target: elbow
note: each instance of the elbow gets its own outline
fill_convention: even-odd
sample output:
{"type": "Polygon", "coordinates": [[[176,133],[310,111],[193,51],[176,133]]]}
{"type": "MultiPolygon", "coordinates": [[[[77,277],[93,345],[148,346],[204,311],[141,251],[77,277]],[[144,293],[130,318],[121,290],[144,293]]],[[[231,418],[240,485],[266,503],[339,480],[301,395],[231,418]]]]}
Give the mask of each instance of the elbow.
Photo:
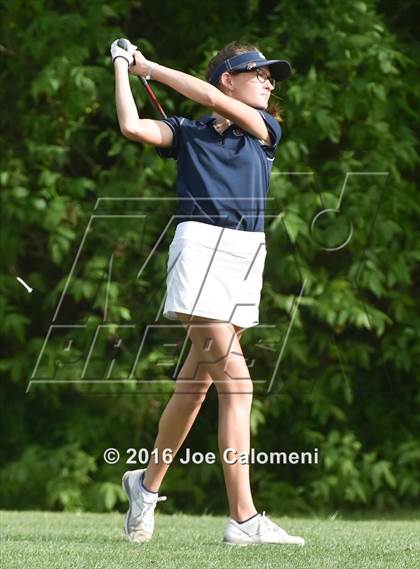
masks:
{"type": "Polygon", "coordinates": [[[133,135],[133,129],[128,126],[120,126],[120,131],[122,135],[126,138],[131,138],[129,137],[133,135]]]}
{"type": "Polygon", "coordinates": [[[136,121],[125,124],[120,125],[120,130],[123,136],[126,138],[133,140],[141,140],[140,127],[140,120],[136,121]]]}
{"type": "Polygon", "coordinates": [[[142,142],[142,137],[138,129],[134,128],[135,127],[127,126],[129,127],[124,127],[120,129],[123,136],[129,140],[135,141],[138,142],[142,142]]]}

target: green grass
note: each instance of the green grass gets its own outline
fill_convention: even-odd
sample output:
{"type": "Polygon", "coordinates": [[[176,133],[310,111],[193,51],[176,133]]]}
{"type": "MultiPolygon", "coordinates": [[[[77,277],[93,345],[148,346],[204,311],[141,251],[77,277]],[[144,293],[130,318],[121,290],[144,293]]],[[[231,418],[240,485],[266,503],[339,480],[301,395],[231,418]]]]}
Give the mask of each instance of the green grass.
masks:
{"type": "Polygon", "coordinates": [[[249,568],[314,569],[363,569],[367,568],[394,569],[419,567],[420,549],[420,522],[412,517],[405,519],[372,519],[346,520],[338,519],[270,517],[289,532],[306,537],[305,547],[273,545],[252,546],[240,548],[224,546],[221,541],[227,517],[155,514],[155,535],[150,543],[138,545],[124,541],[122,529],[123,514],[76,514],[40,512],[5,512],[1,514],[2,526],[2,544],[1,565],[3,569],[19,568],[130,569],[203,569],[212,568],[245,569],[249,568]]]}

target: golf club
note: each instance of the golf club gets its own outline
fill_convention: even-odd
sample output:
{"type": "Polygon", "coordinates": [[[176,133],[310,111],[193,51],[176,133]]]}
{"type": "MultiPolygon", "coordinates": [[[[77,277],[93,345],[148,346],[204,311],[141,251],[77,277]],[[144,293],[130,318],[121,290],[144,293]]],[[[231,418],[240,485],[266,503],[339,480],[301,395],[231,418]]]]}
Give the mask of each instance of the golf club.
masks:
{"type": "MultiPolygon", "coordinates": [[[[159,102],[156,96],[144,76],[139,76],[139,78],[142,82],[153,104],[163,118],[166,118],[167,116],[159,102]]],[[[127,51],[128,43],[129,43],[127,39],[122,38],[118,40],[117,45],[121,48],[127,51]]]]}

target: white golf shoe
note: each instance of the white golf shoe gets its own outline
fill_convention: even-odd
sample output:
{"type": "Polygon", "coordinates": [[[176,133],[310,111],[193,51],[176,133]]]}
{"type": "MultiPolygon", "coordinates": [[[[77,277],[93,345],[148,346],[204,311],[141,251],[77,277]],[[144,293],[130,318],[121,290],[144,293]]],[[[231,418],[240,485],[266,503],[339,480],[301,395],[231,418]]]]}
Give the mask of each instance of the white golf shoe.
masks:
{"type": "Polygon", "coordinates": [[[286,531],[273,522],[265,515],[265,510],[263,514],[259,514],[247,522],[241,524],[230,518],[225,529],[223,543],[229,545],[271,544],[292,544],[304,546],[305,542],[302,537],[289,535],[286,531]]]}
{"type": "Polygon", "coordinates": [[[158,494],[152,497],[149,492],[145,492],[140,485],[140,480],[146,469],[140,469],[138,470],[128,471],[123,475],[122,482],[122,487],[129,501],[129,508],[125,518],[125,523],[124,527],[126,535],[131,542],[138,543],[149,541],[153,535],[154,527],[154,512],[157,502],[166,500],[167,496],[162,496],[158,497],[158,494]]]}

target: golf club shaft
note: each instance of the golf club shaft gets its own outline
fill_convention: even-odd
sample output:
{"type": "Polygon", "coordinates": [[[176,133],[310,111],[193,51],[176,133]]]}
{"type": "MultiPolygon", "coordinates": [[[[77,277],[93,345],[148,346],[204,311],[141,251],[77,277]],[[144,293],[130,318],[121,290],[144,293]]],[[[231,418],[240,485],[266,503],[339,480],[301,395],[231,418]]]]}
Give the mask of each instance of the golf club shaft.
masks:
{"type": "Polygon", "coordinates": [[[163,118],[166,118],[167,116],[159,102],[157,98],[147,81],[143,76],[139,76],[140,79],[144,85],[149,96],[149,97],[156,108],[163,118]]]}
{"type": "MultiPolygon", "coordinates": [[[[162,117],[166,118],[167,116],[154,93],[147,80],[143,76],[139,76],[139,78],[142,82],[148,94],[151,101],[162,117]]],[[[117,45],[123,49],[127,50],[128,45],[129,47],[130,42],[124,38],[118,40],[117,45]]],[[[134,63],[136,63],[135,58],[134,59],[134,63]]]]}

